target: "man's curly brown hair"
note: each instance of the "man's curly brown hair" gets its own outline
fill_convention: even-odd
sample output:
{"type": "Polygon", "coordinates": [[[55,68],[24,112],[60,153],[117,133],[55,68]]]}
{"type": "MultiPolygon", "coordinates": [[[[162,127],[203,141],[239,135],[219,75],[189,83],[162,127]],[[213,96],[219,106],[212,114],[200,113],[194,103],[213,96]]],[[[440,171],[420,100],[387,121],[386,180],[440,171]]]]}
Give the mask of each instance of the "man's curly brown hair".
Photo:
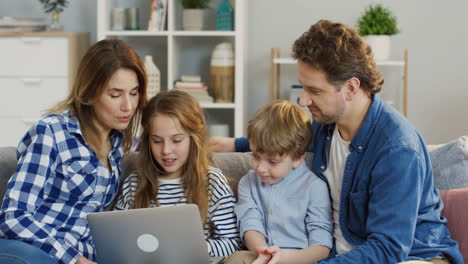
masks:
{"type": "Polygon", "coordinates": [[[300,61],[308,64],[326,73],[329,82],[333,83],[337,86],[350,78],[355,77],[359,79],[361,88],[368,93],[373,94],[380,92],[384,81],[381,74],[376,68],[376,64],[372,57],[372,53],[371,49],[358,34],[357,31],[343,24],[334,22],[327,20],[320,20],[294,42],[293,49],[293,57],[300,61]]]}

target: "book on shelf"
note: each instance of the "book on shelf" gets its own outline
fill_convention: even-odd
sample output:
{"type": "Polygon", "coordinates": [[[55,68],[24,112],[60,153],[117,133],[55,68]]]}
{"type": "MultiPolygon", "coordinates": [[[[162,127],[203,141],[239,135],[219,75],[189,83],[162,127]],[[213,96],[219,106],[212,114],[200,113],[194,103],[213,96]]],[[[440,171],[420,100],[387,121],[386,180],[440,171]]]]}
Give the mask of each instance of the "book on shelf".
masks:
{"type": "Polygon", "coordinates": [[[192,89],[188,88],[190,89],[182,88],[174,88],[177,90],[181,91],[186,92],[193,95],[208,95],[208,93],[206,89],[192,89]]]}
{"type": "Polygon", "coordinates": [[[209,95],[207,90],[205,89],[190,89],[180,88],[176,88],[174,89],[186,92],[197,99],[200,102],[210,102],[210,103],[214,102],[213,97],[209,95]]]}
{"type": "Polygon", "coordinates": [[[207,95],[209,96],[194,96],[197,100],[198,102],[203,103],[213,103],[214,101],[214,100],[211,96],[207,95]]]}
{"type": "Polygon", "coordinates": [[[201,76],[197,75],[182,75],[181,77],[181,81],[184,82],[201,82],[201,76]]]}
{"type": "Polygon", "coordinates": [[[152,0],[151,5],[150,17],[148,23],[148,31],[163,31],[165,27],[166,20],[167,6],[167,0],[152,0]]]}
{"type": "Polygon", "coordinates": [[[202,82],[190,82],[176,81],[174,87],[177,88],[202,88],[202,89],[206,88],[206,85],[202,82]]]}

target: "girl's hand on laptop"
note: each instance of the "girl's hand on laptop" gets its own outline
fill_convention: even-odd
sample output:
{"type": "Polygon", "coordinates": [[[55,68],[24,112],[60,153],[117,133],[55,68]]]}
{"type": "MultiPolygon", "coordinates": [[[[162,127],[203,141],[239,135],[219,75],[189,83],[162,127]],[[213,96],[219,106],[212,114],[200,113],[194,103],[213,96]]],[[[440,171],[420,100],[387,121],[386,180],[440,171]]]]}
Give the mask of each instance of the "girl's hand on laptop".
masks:
{"type": "Polygon", "coordinates": [[[91,261],[86,258],[82,256],[81,256],[76,263],[77,264],[96,264],[95,262],[91,261]]]}

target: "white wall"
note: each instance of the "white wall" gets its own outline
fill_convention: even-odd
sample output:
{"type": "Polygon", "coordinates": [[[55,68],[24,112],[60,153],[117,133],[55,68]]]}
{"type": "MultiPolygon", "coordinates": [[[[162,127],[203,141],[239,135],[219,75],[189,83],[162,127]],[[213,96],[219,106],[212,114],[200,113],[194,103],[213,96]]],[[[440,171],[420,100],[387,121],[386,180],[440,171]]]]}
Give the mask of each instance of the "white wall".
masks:
{"type": "MultiPolygon", "coordinates": [[[[431,0],[426,1],[389,0],[380,2],[392,9],[397,16],[401,33],[392,38],[392,55],[402,60],[405,47],[409,50],[408,89],[408,117],[419,130],[427,142],[433,144],[446,142],[459,136],[468,134],[468,17],[466,13],[468,2],[460,0],[449,0],[445,1],[431,0]]],[[[279,1],[275,0],[253,0],[249,2],[248,67],[248,119],[263,104],[268,102],[269,80],[269,59],[271,47],[280,47],[283,55],[289,55],[293,41],[319,19],[329,19],[355,26],[357,19],[367,4],[373,2],[368,0],[341,1],[335,0],[320,1],[300,0],[279,1]]],[[[295,66],[282,66],[282,77],[295,74],[295,66]]],[[[295,76],[288,81],[281,82],[286,86],[298,80],[295,76]]]]}
{"type": "MultiPolygon", "coordinates": [[[[392,38],[392,56],[401,60],[406,47],[409,52],[408,101],[408,117],[420,131],[427,142],[433,144],[446,142],[459,136],[468,134],[468,67],[468,17],[466,13],[468,2],[461,0],[426,0],[386,0],[381,2],[392,9],[397,16],[401,33],[392,38]]],[[[252,117],[254,112],[262,105],[268,102],[269,84],[269,56],[271,47],[280,47],[283,55],[289,55],[293,41],[319,19],[329,19],[354,26],[358,17],[371,0],[340,1],[336,0],[248,0],[248,42],[247,71],[248,85],[246,89],[247,97],[247,119],[252,117]]],[[[92,41],[96,40],[96,0],[73,0],[61,16],[66,31],[86,31],[92,33],[92,41]]],[[[0,16],[10,15],[16,17],[46,17],[38,0],[0,0],[0,16]]],[[[297,80],[294,66],[289,66],[283,70],[283,78],[286,85],[297,80]]]]}

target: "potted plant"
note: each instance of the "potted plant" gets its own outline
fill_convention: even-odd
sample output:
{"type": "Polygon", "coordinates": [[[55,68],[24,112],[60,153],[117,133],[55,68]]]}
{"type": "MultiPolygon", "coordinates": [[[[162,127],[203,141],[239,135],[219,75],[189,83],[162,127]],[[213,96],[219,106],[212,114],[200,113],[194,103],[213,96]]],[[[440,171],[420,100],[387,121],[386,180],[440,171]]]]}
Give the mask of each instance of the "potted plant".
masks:
{"type": "Polygon", "coordinates": [[[364,12],[358,20],[358,30],[360,35],[363,36],[367,44],[371,46],[375,60],[383,60],[388,59],[390,52],[390,36],[399,33],[399,30],[397,26],[397,21],[391,10],[382,6],[381,4],[371,4],[366,8],[364,12]]]}
{"type": "Polygon", "coordinates": [[[51,31],[63,31],[63,27],[64,26],[59,23],[59,14],[64,11],[64,8],[68,6],[68,0],[39,0],[43,5],[44,9],[46,13],[52,13],[52,23],[49,25],[48,30],[51,31]]]}
{"type": "Polygon", "coordinates": [[[184,30],[203,30],[203,25],[204,9],[208,7],[210,0],[181,0],[183,8],[183,13],[182,22],[184,30]]]}

